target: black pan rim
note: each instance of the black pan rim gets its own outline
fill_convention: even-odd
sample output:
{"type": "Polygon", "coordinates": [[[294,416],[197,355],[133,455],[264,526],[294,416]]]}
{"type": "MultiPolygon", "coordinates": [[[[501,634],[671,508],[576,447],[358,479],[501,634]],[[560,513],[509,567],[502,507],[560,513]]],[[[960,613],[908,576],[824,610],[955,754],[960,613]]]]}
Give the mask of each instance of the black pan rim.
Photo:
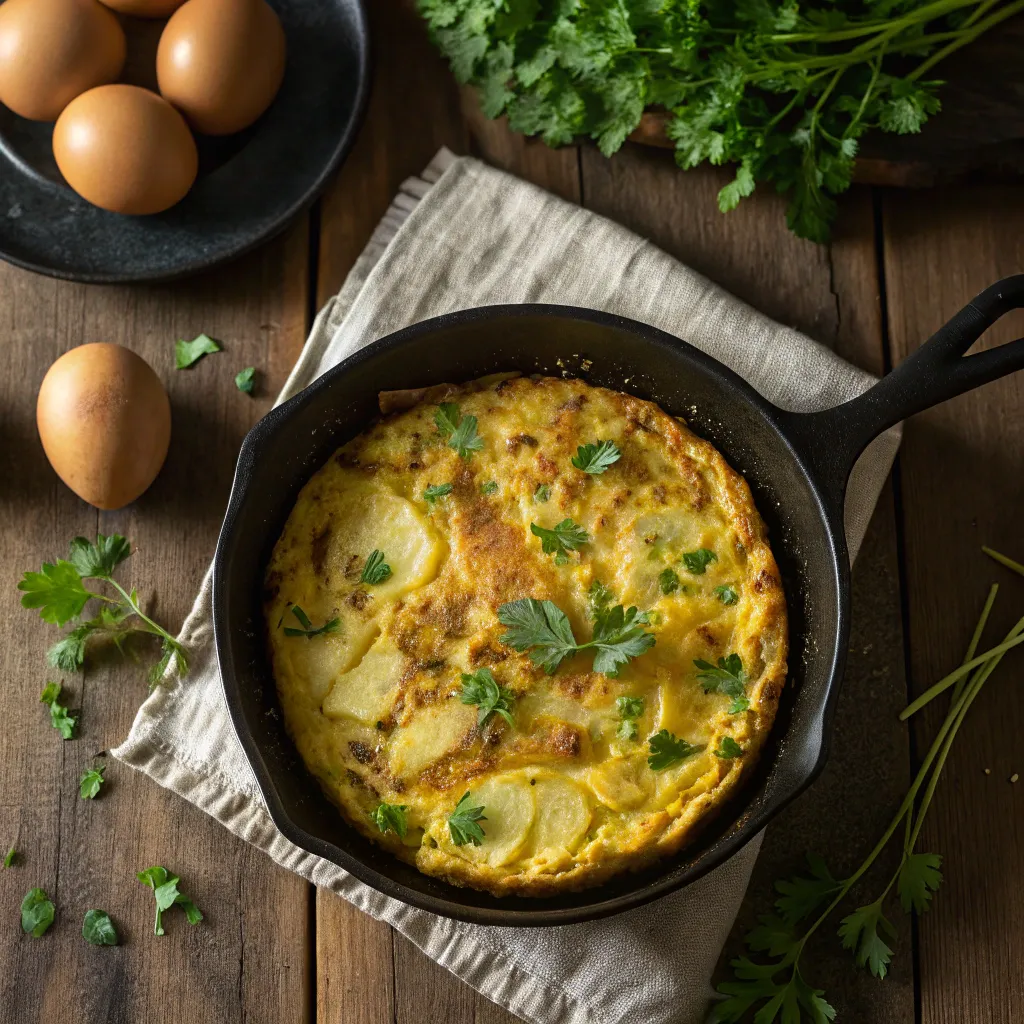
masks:
{"type": "Polygon", "coordinates": [[[412,907],[468,923],[505,926],[556,926],[600,919],[637,908],[691,884],[733,856],[759,834],[769,820],[800,795],[819,775],[828,756],[828,739],[844,668],[849,627],[849,562],[842,522],[836,525],[824,495],[801,452],[791,442],[781,423],[784,414],[727,366],[693,346],[653,326],[612,313],[566,305],[533,303],[489,305],[460,310],[415,323],[359,349],[259,421],[244,439],[214,560],[212,601],[215,638],[223,692],[234,729],[275,826],[291,843],[340,867],[379,892],[412,907]],[[807,472],[831,543],[830,560],[835,570],[834,586],[838,597],[838,626],[829,656],[829,685],[816,722],[820,730],[820,748],[813,768],[797,785],[727,837],[719,839],[684,870],[673,871],[673,860],[685,855],[685,850],[663,862],[663,873],[634,890],[603,899],[601,887],[582,890],[574,896],[594,895],[593,902],[558,908],[545,907],[540,899],[538,909],[509,909],[473,906],[419,892],[386,876],[344,850],[296,826],[278,799],[275,784],[241,709],[229,648],[226,620],[225,553],[240,517],[249,483],[249,467],[265,438],[285,428],[293,413],[359,365],[422,334],[444,327],[489,319],[538,315],[620,327],[655,343],[676,350],[682,345],[689,356],[728,388],[738,392],[772,424],[792,456],[807,472]]]}
{"type": "Polygon", "coordinates": [[[323,194],[334,175],[350,152],[364,119],[369,100],[373,62],[365,0],[351,0],[356,19],[360,62],[356,99],[351,119],[338,139],[335,149],[308,190],[270,223],[258,234],[233,248],[191,261],[166,272],[147,272],[133,273],[129,270],[112,273],[81,272],[40,264],[0,250],[0,259],[15,267],[53,279],[88,284],[113,284],[166,283],[180,280],[235,261],[281,235],[301,214],[310,209],[323,194]]]}

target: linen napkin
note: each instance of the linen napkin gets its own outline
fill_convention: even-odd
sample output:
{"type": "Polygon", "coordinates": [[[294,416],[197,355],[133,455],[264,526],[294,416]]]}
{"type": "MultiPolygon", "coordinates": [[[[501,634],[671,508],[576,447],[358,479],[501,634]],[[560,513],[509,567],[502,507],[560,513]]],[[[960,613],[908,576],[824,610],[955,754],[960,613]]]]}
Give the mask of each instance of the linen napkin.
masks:
{"type": "MultiPolygon", "coordinates": [[[[809,339],[768,319],[628,230],[470,158],[456,158],[443,149],[420,177],[407,180],[339,293],[321,312],[278,401],[292,396],[353,351],[408,324],[455,309],[494,303],[555,302],[607,310],[651,324],[686,340],[731,366],[772,402],[794,410],[815,410],[841,403],[866,389],[873,380],[809,339]]],[[[142,706],[127,739],[112,754],[200,807],[278,862],[398,929],[435,960],[492,1000],[533,1024],[695,1024],[705,1015],[711,995],[710,978],[748,882],[761,837],[702,880],[651,905],[591,924],[524,930],[463,924],[410,908],[367,887],[339,868],[294,846],[274,828],[228,718],[213,642],[209,574],[179,637],[191,652],[189,677],[158,687],[142,706]],[[627,973],[618,968],[626,961],[641,968],[627,973]]],[[[846,526],[851,552],[856,552],[900,441],[895,429],[875,440],[856,466],[847,501],[846,526]]]]}

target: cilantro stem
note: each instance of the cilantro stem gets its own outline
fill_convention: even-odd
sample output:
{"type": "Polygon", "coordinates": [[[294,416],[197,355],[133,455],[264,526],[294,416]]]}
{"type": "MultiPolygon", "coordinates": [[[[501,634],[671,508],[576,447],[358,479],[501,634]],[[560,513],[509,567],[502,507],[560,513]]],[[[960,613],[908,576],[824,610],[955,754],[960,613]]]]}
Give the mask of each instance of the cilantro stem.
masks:
{"type": "MultiPolygon", "coordinates": [[[[974,658],[982,635],[999,589],[999,584],[992,584],[988,595],[964,658],[962,664],[966,663],[974,658]]],[[[955,685],[952,698],[952,703],[956,703],[961,695],[966,684],[965,680],[961,680],[955,685]]]]}
{"type": "Polygon", "coordinates": [[[864,23],[853,28],[824,32],[803,32],[776,34],[767,37],[768,41],[775,43],[814,42],[817,43],[841,42],[857,38],[896,26],[901,30],[912,25],[935,19],[963,7],[975,6],[979,0],[937,0],[937,2],[919,8],[896,19],[887,19],[864,23]]]}
{"type": "Polygon", "coordinates": [[[145,614],[131,595],[127,592],[112,578],[106,576],[106,581],[112,585],[122,597],[123,601],[145,625],[144,631],[160,637],[177,646],[177,642],[175,638],[145,614]]]}
{"type": "Polygon", "coordinates": [[[966,45],[991,28],[1017,13],[1024,10],[1024,0],[1018,0],[990,15],[982,20],[976,22],[956,39],[924,61],[913,71],[906,76],[908,81],[916,81],[929,70],[954,52],[966,45]]]}
{"type": "Polygon", "coordinates": [[[981,551],[1007,568],[1023,576],[1024,576],[1024,565],[1023,565],[988,547],[983,546],[981,551]]]}

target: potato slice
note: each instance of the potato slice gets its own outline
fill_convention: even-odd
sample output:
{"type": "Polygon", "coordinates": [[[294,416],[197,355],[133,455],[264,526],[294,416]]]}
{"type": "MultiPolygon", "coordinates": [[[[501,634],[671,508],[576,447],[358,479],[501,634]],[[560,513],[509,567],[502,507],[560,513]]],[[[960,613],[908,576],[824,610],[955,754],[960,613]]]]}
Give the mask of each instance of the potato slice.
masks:
{"type": "Polygon", "coordinates": [[[567,779],[553,777],[549,778],[537,778],[533,790],[537,810],[531,847],[535,854],[550,850],[572,852],[589,826],[592,814],[587,797],[579,786],[567,779]]]}
{"type": "Polygon", "coordinates": [[[353,718],[371,726],[386,715],[393,701],[404,667],[404,657],[398,650],[390,637],[381,636],[354,668],[339,675],[322,705],[322,712],[330,718],[353,718]]]}
{"type": "Polygon", "coordinates": [[[322,702],[340,675],[353,667],[365,653],[375,638],[378,629],[374,624],[353,619],[344,621],[338,631],[308,639],[301,637],[286,638],[279,648],[295,676],[305,681],[312,697],[318,702],[322,702]]]}
{"type": "Polygon", "coordinates": [[[588,781],[599,800],[615,812],[622,812],[638,808],[653,795],[655,788],[654,781],[643,756],[613,759],[596,766],[588,775],[588,781]]]}
{"type": "Polygon", "coordinates": [[[416,778],[427,766],[460,746],[467,733],[475,727],[477,719],[476,709],[462,704],[453,696],[439,704],[418,709],[409,722],[402,724],[393,734],[387,751],[392,773],[397,777],[408,780],[416,778]]]}
{"type": "Polygon", "coordinates": [[[479,848],[468,844],[457,849],[471,860],[485,861],[494,868],[510,862],[523,848],[529,836],[536,812],[533,788],[525,777],[519,775],[491,778],[471,792],[473,806],[483,806],[486,820],[480,822],[486,837],[479,848]]]}

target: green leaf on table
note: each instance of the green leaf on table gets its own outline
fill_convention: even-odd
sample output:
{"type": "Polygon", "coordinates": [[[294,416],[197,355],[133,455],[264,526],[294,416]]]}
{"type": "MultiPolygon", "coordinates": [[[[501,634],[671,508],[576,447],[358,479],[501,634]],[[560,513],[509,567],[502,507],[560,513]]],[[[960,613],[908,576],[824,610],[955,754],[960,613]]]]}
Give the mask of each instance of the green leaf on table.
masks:
{"type": "Polygon", "coordinates": [[[189,368],[205,355],[220,352],[222,349],[219,343],[206,334],[201,334],[191,341],[177,340],[175,347],[175,364],[177,370],[189,368]]]}
{"type": "Polygon", "coordinates": [[[933,893],[938,890],[942,881],[940,869],[942,860],[941,856],[933,853],[912,853],[905,858],[898,875],[898,891],[901,904],[906,912],[915,911],[921,914],[929,909],[933,893]]]}
{"type": "Polygon", "coordinates": [[[36,938],[41,937],[47,930],[53,922],[55,915],[55,908],[44,890],[40,888],[32,888],[24,897],[21,906],[21,925],[24,932],[36,938]]]}
{"type": "Polygon", "coordinates": [[[251,395],[255,391],[257,371],[255,367],[250,366],[240,371],[235,377],[235,386],[240,392],[251,395]]]}
{"type": "Polygon", "coordinates": [[[81,535],[71,541],[69,558],[83,579],[92,578],[109,579],[117,566],[131,555],[130,541],[118,534],[107,536],[98,533],[95,545],[81,535]]]}
{"type": "Polygon", "coordinates": [[[844,948],[854,951],[858,966],[867,966],[872,975],[880,979],[885,977],[893,953],[885,940],[893,941],[896,937],[895,929],[882,913],[881,899],[871,904],[858,908],[854,912],[842,919],[838,933],[844,948]]]}
{"type": "Polygon", "coordinates": [[[49,708],[52,726],[59,731],[64,740],[69,740],[73,738],[74,729],[78,719],[70,714],[67,708],[59,703],[59,699],[62,689],[61,683],[51,681],[46,684],[41,694],[40,702],[47,704],[49,708]]]}
{"type": "Polygon", "coordinates": [[[193,901],[179,891],[180,878],[170,874],[163,866],[154,866],[138,873],[137,877],[140,882],[149,886],[154,892],[156,907],[155,913],[154,934],[161,936],[165,934],[162,919],[162,915],[166,910],[175,905],[181,906],[189,923],[194,925],[202,921],[203,916],[193,901]]]}
{"type": "Polygon", "coordinates": [[[46,622],[60,626],[79,616],[90,599],[95,596],[83,586],[81,575],[71,562],[59,560],[55,563],[43,563],[41,572],[26,572],[16,587],[24,593],[21,599],[22,606],[31,609],[39,609],[39,615],[46,622]]]}
{"type": "Polygon", "coordinates": [[[106,769],[105,765],[90,767],[84,771],[81,777],[79,790],[81,799],[95,799],[99,793],[104,781],[103,776],[106,769]]]}
{"type": "Polygon", "coordinates": [[[839,891],[841,883],[834,878],[823,858],[812,852],[808,852],[805,857],[811,874],[798,875],[786,880],[779,880],[774,884],[779,897],[775,902],[776,909],[781,917],[788,925],[792,926],[815,911],[824,903],[839,891]]]}
{"type": "Polygon", "coordinates": [[[114,946],[118,945],[119,939],[115,926],[107,913],[97,909],[91,909],[85,913],[83,923],[82,934],[86,941],[94,945],[107,945],[114,946]]]}

